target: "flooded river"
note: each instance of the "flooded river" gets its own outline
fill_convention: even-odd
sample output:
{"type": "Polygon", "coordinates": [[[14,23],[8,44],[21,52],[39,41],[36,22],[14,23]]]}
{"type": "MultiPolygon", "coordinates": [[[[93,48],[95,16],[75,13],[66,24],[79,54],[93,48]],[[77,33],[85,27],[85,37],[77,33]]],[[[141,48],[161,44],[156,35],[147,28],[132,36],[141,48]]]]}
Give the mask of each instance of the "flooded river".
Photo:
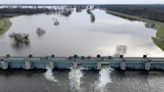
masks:
{"type": "Polygon", "coordinates": [[[112,56],[118,54],[117,47],[121,46],[126,47],[125,53],[121,53],[127,56],[141,56],[144,54],[151,56],[159,57],[164,55],[161,49],[156,46],[153,42],[151,37],[156,35],[156,29],[146,28],[144,22],[132,21],[108,14],[105,11],[96,9],[97,10],[92,11],[92,15],[88,14],[85,9],[79,13],[73,10],[71,16],[65,17],[59,14],[46,14],[28,15],[30,16],[24,15],[11,18],[12,25],[10,29],[4,34],[0,36],[0,55],[3,56],[7,54],[11,54],[13,56],[26,56],[32,54],[38,56],[42,56],[54,54],[57,56],[69,56],[74,54],[88,56],[88,55],[92,56],[96,56],[98,54],[108,56],[108,55],[112,56]],[[8,35],[14,32],[19,33],[25,33],[29,34],[30,44],[26,46],[15,46],[10,39],[8,35]],[[47,32],[42,35],[36,35],[36,28],[42,28],[47,32]],[[59,25],[54,25],[55,21],[59,22],[59,25]]]}
{"type": "MultiPolygon", "coordinates": [[[[88,14],[86,10],[78,13],[73,11],[71,15],[67,17],[65,17],[59,14],[50,14],[24,15],[10,18],[12,25],[10,29],[4,34],[0,35],[0,55],[3,56],[7,54],[14,56],[27,56],[28,54],[32,54],[36,56],[44,56],[54,54],[57,56],[69,56],[74,54],[88,56],[95,56],[99,54],[107,56],[109,55],[111,56],[116,55],[120,53],[126,56],[142,56],[144,53],[150,56],[159,57],[163,56],[164,54],[153,42],[151,38],[153,36],[155,36],[157,30],[150,28],[145,27],[145,23],[137,21],[132,21],[108,14],[102,10],[97,9],[93,11],[92,10],[92,14],[88,14]],[[15,46],[9,36],[12,32],[25,33],[29,34],[30,44],[21,46],[15,46]],[[46,31],[43,35],[39,35],[35,32],[37,28],[41,28],[46,31]],[[119,52],[119,46],[125,50],[123,52],[119,52]],[[59,22],[59,25],[54,25],[55,21],[59,22]]],[[[105,67],[100,71],[82,71],[81,68],[77,69],[72,69],[69,71],[61,71],[57,70],[53,71],[48,68],[46,71],[34,71],[8,70],[6,71],[0,70],[0,92],[163,92],[164,86],[164,72],[157,72],[153,71],[149,72],[129,71],[123,72],[115,71],[109,68],[105,67]]]]}
{"type": "Polygon", "coordinates": [[[104,68],[100,71],[82,71],[79,69],[67,71],[59,71],[55,70],[54,72],[51,72],[51,70],[47,70],[46,72],[42,71],[23,71],[19,70],[11,71],[0,71],[0,91],[3,92],[54,92],[103,92],[163,92],[164,86],[164,73],[162,72],[150,71],[152,72],[143,72],[131,71],[121,72],[112,70],[108,68],[104,68]]]}

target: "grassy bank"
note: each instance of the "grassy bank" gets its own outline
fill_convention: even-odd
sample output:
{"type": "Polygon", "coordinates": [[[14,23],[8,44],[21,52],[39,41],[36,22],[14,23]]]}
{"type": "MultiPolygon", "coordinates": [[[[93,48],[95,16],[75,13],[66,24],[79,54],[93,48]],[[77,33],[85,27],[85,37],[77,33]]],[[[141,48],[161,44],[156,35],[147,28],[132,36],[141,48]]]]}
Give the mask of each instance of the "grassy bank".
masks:
{"type": "Polygon", "coordinates": [[[1,19],[0,20],[0,35],[4,33],[10,28],[12,24],[9,19],[5,18],[1,19]]]}
{"type": "Polygon", "coordinates": [[[156,37],[152,37],[153,42],[160,48],[164,51],[164,23],[162,22],[160,22],[152,20],[147,19],[134,16],[129,15],[116,12],[112,11],[107,11],[107,13],[111,13],[110,14],[125,18],[131,20],[135,20],[142,21],[146,23],[156,24],[155,25],[154,29],[155,28],[156,30],[157,28],[156,37]]]}

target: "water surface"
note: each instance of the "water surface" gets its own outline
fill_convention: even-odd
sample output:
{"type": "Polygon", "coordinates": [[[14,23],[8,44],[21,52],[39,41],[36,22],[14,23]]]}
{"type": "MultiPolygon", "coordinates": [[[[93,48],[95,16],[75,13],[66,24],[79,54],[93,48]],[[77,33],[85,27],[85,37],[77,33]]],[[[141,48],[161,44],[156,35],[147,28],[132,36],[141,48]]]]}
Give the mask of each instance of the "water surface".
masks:
{"type": "Polygon", "coordinates": [[[164,55],[161,49],[158,48],[153,42],[151,37],[156,35],[156,29],[146,28],[144,22],[132,21],[108,14],[102,10],[97,9],[92,12],[96,20],[90,20],[91,16],[84,10],[77,14],[74,10],[69,17],[65,17],[60,15],[52,14],[45,14],[29,15],[31,16],[24,15],[16,17],[11,18],[12,26],[9,31],[4,34],[0,36],[0,55],[10,54],[14,56],[27,56],[28,54],[32,54],[38,56],[42,56],[54,54],[57,56],[68,56],[76,54],[81,55],[88,56],[86,55],[96,56],[97,54],[106,55],[112,55],[116,54],[116,46],[123,45],[127,47],[127,52],[126,50],[125,56],[141,56],[144,54],[151,56],[159,57],[164,55]],[[22,46],[16,47],[18,46],[13,45],[8,35],[14,32],[26,33],[30,35],[30,44],[26,46],[22,46]],[[44,35],[40,36],[36,35],[36,30],[38,27],[42,28],[47,31],[44,35]],[[55,27],[54,23],[55,18],[59,21],[60,25],[55,27]]]}
{"type": "Polygon", "coordinates": [[[164,73],[162,72],[157,71],[143,72],[131,71],[121,72],[112,70],[108,68],[103,68],[100,72],[96,71],[81,71],[77,69],[78,70],[64,71],[57,71],[57,70],[52,73],[52,75],[46,77],[45,73],[49,73],[49,71],[46,72],[42,71],[14,71],[0,71],[0,91],[3,92],[54,92],[54,91],[61,92],[163,92],[163,88],[164,82],[163,83],[164,77],[164,73]],[[51,79],[51,77],[55,78],[55,81],[51,79]]]}
{"type": "MultiPolygon", "coordinates": [[[[132,21],[108,14],[104,10],[96,10],[92,11],[95,18],[95,20],[91,19],[91,15],[87,14],[86,10],[84,10],[80,13],[73,12],[69,17],[65,17],[60,15],[52,14],[43,14],[31,15],[29,16],[25,15],[14,17],[10,19],[13,23],[11,28],[4,34],[0,36],[0,56],[5,55],[9,53],[14,56],[26,56],[29,54],[33,54],[37,56],[42,56],[54,54],[57,56],[68,56],[76,54],[85,56],[89,55],[94,56],[97,54],[106,55],[112,55],[116,54],[116,47],[120,45],[126,46],[127,50],[124,56],[142,56],[143,54],[147,54],[151,56],[159,57],[164,55],[164,54],[153,42],[151,37],[156,35],[156,30],[145,27],[145,23],[137,21],[132,21]],[[26,33],[30,35],[30,44],[26,46],[14,46],[8,35],[14,32],[26,33]],[[36,33],[36,29],[39,27],[45,29],[46,31],[45,35],[39,36],[36,33]],[[54,25],[54,21],[55,17],[60,23],[59,27],[54,25]]],[[[126,72],[115,71],[107,67],[103,67],[101,71],[82,71],[81,68],[77,69],[72,69],[69,71],[61,71],[57,70],[53,71],[48,68],[46,71],[33,71],[11,70],[5,71],[0,69],[0,92],[163,92],[164,86],[164,73],[162,72],[151,71],[149,72],[141,71],[143,72],[135,71],[124,71],[126,72]]]]}

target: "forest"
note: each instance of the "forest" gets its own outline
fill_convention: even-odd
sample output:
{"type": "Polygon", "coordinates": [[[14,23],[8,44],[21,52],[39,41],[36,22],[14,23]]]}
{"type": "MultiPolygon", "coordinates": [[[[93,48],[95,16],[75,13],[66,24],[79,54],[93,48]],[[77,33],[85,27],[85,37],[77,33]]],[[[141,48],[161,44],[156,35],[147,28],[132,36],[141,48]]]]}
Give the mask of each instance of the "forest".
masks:
{"type": "Polygon", "coordinates": [[[102,5],[104,6],[99,6],[99,7],[104,9],[106,10],[113,11],[117,12],[131,15],[143,18],[150,19],[162,22],[164,22],[164,5],[102,5]]]}
{"type": "MultiPolygon", "coordinates": [[[[107,4],[109,5],[94,5],[94,8],[97,8],[109,11],[113,11],[117,12],[131,15],[143,18],[150,19],[162,22],[164,22],[164,5],[158,5],[160,4],[154,5],[156,4],[148,5],[143,5],[145,4],[139,5],[111,5],[107,4]]],[[[47,12],[45,13],[51,12],[52,12],[52,11],[51,9],[43,8],[23,8],[17,7],[19,8],[0,8],[0,14],[1,18],[4,14],[4,16],[12,16],[14,13],[14,15],[27,14],[33,14],[47,12]]],[[[67,8],[76,8],[77,13],[78,12],[86,8],[88,6],[86,5],[67,5],[67,8]]],[[[71,14],[69,10],[64,8],[64,12],[62,15],[64,14],[67,15],[71,14]]],[[[63,12],[58,10],[53,10],[53,12],[63,12]]]]}

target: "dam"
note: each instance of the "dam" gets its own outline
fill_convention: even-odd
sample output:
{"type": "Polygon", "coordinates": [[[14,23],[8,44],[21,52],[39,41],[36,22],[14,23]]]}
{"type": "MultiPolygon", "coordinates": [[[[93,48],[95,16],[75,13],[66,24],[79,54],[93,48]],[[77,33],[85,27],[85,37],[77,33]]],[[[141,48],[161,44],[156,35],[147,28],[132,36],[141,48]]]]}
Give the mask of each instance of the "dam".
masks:
{"type": "Polygon", "coordinates": [[[102,57],[98,55],[97,57],[79,57],[75,55],[76,56],[68,57],[55,57],[54,55],[50,56],[42,57],[34,57],[31,55],[28,56],[30,57],[12,57],[9,55],[4,56],[6,57],[0,57],[0,69],[23,69],[27,70],[38,69],[45,69],[48,67],[51,69],[68,69],[81,67],[85,70],[101,70],[101,67],[108,67],[113,69],[122,70],[160,70],[164,70],[164,58],[150,57],[149,58],[145,55],[142,57],[123,57],[123,55],[120,55],[120,57],[110,57],[112,56],[106,57],[102,57]]]}

